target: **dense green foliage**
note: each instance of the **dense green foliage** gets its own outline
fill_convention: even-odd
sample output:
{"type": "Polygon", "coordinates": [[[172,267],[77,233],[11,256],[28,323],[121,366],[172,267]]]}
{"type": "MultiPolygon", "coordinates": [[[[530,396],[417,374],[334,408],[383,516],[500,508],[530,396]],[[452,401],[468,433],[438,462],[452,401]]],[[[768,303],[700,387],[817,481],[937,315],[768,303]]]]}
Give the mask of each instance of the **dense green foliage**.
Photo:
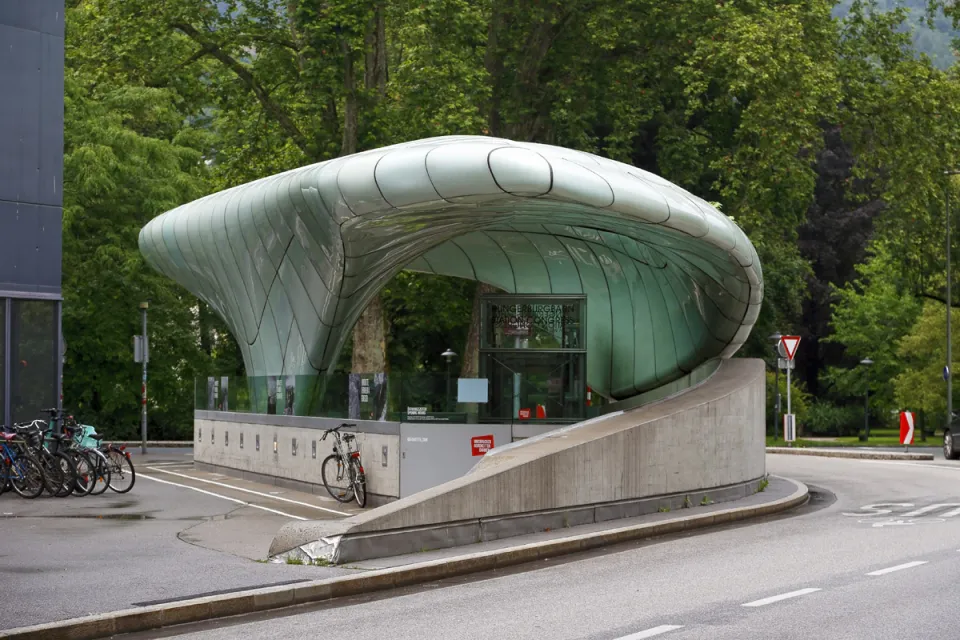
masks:
{"type": "MultiPolygon", "coordinates": [[[[650,0],[431,0],[283,0],[71,0],[67,17],[67,139],[64,265],[64,327],[70,349],[65,376],[65,402],[115,434],[133,428],[140,377],[131,357],[130,338],[137,330],[136,302],[151,297],[153,433],[173,434],[189,426],[194,375],[240,371],[236,344],[205,305],[143,265],[136,248],[136,232],[151,216],[199,195],[300,165],[387,144],[445,134],[487,134],[583,149],[649,169],[715,203],[748,232],[762,260],[765,282],[764,312],[742,354],[773,358],[768,336],[776,330],[803,335],[797,371],[805,413],[819,431],[840,430],[869,383],[880,419],[909,400],[912,408],[942,412],[936,341],[944,313],[944,169],[960,166],[960,81],[938,52],[935,61],[915,48],[929,30],[954,28],[954,5],[933,0],[909,11],[878,2],[813,0],[690,0],[676,4],[650,0]],[[856,363],[869,355],[876,363],[866,377],[856,363]]],[[[387,365],[395,370],[443,370],[442,349],[463,353],[471,326],[473,283],[402,272],[380,296],[387,327],[387,365]]]]}

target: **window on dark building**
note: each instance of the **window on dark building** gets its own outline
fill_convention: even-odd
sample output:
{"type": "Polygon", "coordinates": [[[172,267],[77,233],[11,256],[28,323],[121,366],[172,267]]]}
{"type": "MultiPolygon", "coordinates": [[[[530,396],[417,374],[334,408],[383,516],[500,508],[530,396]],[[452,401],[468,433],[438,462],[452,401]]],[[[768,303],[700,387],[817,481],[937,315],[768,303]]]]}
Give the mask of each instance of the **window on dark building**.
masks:
{"type": "Polygon", "coordinates": [[[12,300],[10,343],[10,365],[11,419],[15,422],[31,420],[40,417],[43,409],[57,406],[58,370],[57,302],[45,300],[16,300],[12,300]]]}

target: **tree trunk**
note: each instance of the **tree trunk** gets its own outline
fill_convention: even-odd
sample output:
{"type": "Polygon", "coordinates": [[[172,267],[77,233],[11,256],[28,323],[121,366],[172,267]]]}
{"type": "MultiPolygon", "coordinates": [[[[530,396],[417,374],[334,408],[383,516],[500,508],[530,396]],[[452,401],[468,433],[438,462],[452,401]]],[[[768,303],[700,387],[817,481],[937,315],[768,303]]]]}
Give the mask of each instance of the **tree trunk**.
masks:
{"type": "Polygon", "coordinates": [[[374,8],[374,13],[369,24],[365,41],[366,46],[365,67],[365,87],[369,90],[375,90],[379,99],[385,96],[388,76],[387,67],[387,53],[385,23],[385,6],[383,2],[378,2],[374,8]]]}
{"type": "Polygon", "coordinates": [[[498,292],[497,287],[484,283],[478,283],[474,298],[471,320],[466,343],[463,354],[460,377],[467,378],[476,378],[479,374],[479,354],[481,314],[481,299],[483,295],[498,292]]]}
{"type": "Polygon", "coordinates": [[[353,53],[347,40],[343,39],[340,44],[344,58],[344,91],[345,95],[344,108],[344,120],[341,156],[350,155],[357,152],[358,138],[358,121],[359,109],[353,53]]]}
{"type": "Polygon", "coordinates": [[[378,373],[387,371],[386,353],[385,349],[386,343],[387,324],[384,316],[381,298],[378,294],[370,302],[357,321],[353,331],[353,350],[351,367],[352,373],[378,373]]]}
{"type": "MultiPolygon", "coordinates": [[[[388,333],[388,319],[384,316],[382,301],[378,293],[370,302],[355,325],[353,335],[352,372],[357,373],[371,373],[386,372],[388,368],[386,353],[386,337],[388,333]]],[[[365,39],[366,51],[364,59],[364,85],[366,89],[376,91],[374,100],[364,101],[372,106],[386,94],[387,68],[385,17],[385,3],[381,1],[376,4],[373,15],[368,25],[365,39]]],[[[341,155],[355,153],[358,148],[358,134],[359,104],[356,74],[352,55],[344,43],[345,64],[344,69],[344,82],[346,98],[344,109],[344,141],[341,155]]]]}
{"type": "Polygon", "coordinates": [[[212,356],[212,331],[210,314],[213,312],[202,302],[198,302],[198,328],[200,348],[207,356],[212,356]]]}
{"type": "Polygon", "coordinates": [[[495,13],[491,16],[488,28],[485,58],[484,63],[491,85],[490,101],[488,111],[488,134],[497,138],[501,133],[500,103],[502,89],[500,84],[503,71],[503,61],[498,49],[498,31],[502,25],[501,14],[495,9],[495,13]]]}

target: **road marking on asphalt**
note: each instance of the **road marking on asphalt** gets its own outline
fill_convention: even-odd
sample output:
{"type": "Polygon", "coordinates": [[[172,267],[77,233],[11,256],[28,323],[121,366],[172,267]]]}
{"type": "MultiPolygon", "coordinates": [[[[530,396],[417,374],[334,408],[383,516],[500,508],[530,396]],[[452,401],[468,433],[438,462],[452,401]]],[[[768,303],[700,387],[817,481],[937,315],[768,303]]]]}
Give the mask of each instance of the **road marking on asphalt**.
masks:
{"type": "Polygon", "coordinates": [[[661,625],[643,631],[619,638],[616,640],[639,640],[647,638],[651,638],[665,633],[683,628],[683,625],[661,625]]]}
{"type": "Polygon", "coordinates": [[[758,600],[743,604],[744,607],[758,607],[809,594],[820,591],[820,588],[806,588],[758,600]]]}
{"type": "Polygon", "coordinates": [[[350,516],[351,514],[330,509],[316,505],[264,493],[210,480],[208,480],[151,466],[146,468],[159,472],[180,477],[210,484],[226,488],[259,496],[270,499],[298,505],[344,516],[350,516]]]}
{"type": "Polygon", "coordinates": [[[298,520],[307,520],[307,518],[290,514],[233,498],[187,485],[176,483],[146,475],[142,473],[138,473],[136,477],[149,479],[159,483],[189,489],[207,495],[230,501],[239,504],[269,512],[286,517],[298,520]]]}
{"type": "Polygon", "coordinates": [[[878,576],[926,564],[929,562],[927,561],[915,561],[906,563],[867,573],[866,576],[878,576]]]}
{"type": "MultiPolygon", "coordinates": [[[[954,503],[943,503],[941,504],[934,504],[919,508],[907,513],[902,514],[902,517],[909,518],[919,516],[934,511],[949,507],[960,507],[960,504],[954,503]]],[[[960,514],[960,509],[955,509],[939,515],[942,517],[953,517],[960,514]]]]}

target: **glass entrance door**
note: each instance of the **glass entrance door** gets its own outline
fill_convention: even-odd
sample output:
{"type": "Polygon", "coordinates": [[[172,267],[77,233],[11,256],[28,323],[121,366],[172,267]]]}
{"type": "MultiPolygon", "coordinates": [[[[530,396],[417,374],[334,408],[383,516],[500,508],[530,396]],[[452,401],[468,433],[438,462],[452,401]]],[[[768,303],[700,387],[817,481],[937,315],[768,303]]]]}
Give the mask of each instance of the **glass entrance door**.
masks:
{"type": "Polygon", "coordinates": [[[585,298],[581,296],[519,295],[493,295],[484,297],[481,323],[480,376],[489,379],[489,402],[481,406],[479,419],[491,421],[538,421],[550,423],[576,422],[585,418],[585,372],[586,356],[584,332],[585,324],[585,298]]]}
{"type": "Polygon", "coordinates": [[[585,418],[585,409],[583,366],[583,354],[528,350],[519,352],[484,353],[481,361],[482,371],[481,375],[490,381],[490,399],[488,404],[482,405],[480,419],[491,421],[537,421],[553,423],[580,421],[585,418]]]}

